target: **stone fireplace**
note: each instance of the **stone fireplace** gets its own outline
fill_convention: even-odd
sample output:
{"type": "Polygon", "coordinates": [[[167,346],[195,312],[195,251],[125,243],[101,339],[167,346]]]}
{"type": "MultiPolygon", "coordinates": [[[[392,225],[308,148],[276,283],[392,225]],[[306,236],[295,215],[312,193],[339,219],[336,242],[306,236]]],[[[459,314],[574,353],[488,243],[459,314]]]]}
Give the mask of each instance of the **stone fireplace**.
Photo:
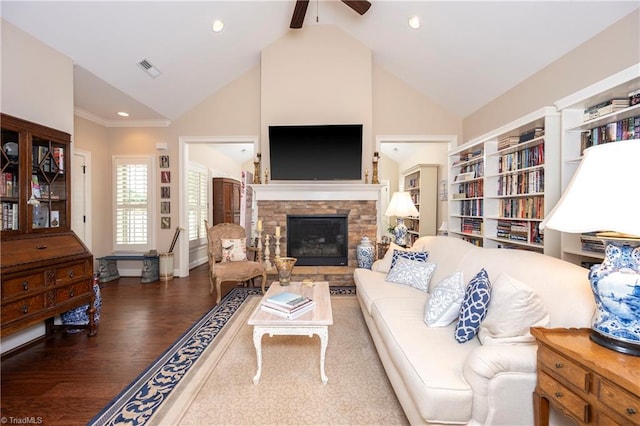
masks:
{"type": "MultiPolygon", "coordinates": [[[[381,185],[367,184],[285,184],[271,183],[264,185],[251,185],[254,190],[254,197],[257,201],[257,214],[259,219],[263,220],[263,232],[274,236],[276,226],[280,226],[282,238],[280,248],[281,256],[291,255],[287,250],[287,216],[305,216],[309,215],[332,216],[343,216],[347,218],[347,234],[346,238],[347,262],[344,266],[315,265],[311,266],[295,266],[294,273],[296,280],[308,278],[318,281],[323,280],[338,285],[353,285],[352,271],[357,267],[356,248],[363,236],[367,236],[375,242],[377,233],[377,214],[379,203],[381,185]]],[[[274,256],[274,247],[270,247],[271,256],[274,256]]]]}

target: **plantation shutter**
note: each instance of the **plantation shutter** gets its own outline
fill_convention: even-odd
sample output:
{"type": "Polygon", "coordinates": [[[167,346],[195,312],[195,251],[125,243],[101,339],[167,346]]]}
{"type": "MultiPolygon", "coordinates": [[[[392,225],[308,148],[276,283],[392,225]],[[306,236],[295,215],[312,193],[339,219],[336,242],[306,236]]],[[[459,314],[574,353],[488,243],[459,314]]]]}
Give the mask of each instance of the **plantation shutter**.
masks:
{"type": "Polygon", "coordinates": [[[196,165],[190,165],[188,176],[188,193],[187,197],[188,207],[188,223],[189,241],[192,242],[191,246],[196,246],[205,243],[206,235],[206,231],[204,223],[207,217],[207,202],[208,198],[207,175],[207,170],[196,165]]]}
{"type": "Polygon", "coordinates": [[[114,218],[115,238],[115,251],[145,251],[150,249],[150,224],[151,210],[150,181],[151,161],[147,158],[115,158],[115,198],[114,202],[115,210],[114,218]]]}

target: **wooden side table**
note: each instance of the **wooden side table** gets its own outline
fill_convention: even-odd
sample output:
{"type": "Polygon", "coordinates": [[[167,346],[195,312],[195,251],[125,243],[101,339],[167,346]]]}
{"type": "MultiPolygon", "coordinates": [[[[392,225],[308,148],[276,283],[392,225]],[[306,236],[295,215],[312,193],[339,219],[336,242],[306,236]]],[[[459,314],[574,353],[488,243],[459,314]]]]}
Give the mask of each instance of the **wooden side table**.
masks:
{"type": "Polygon", "coordinates": [[[381,259],[383,258],[389,248],[390,244],[388,243],[377,242],[376,244],[377,248],[377,256],[376,260],[381,259]]]}
{"type": "Polygon", "coordinates": [[[603,347],[590,339],[590,329],[556,329],[532,328],[531,331],[538,343],[537,370],[538,380],[533,396],[535,425],[549,425],[549,404],[581,425],[640,425],[640,357],[622,354],[603,347]]]}

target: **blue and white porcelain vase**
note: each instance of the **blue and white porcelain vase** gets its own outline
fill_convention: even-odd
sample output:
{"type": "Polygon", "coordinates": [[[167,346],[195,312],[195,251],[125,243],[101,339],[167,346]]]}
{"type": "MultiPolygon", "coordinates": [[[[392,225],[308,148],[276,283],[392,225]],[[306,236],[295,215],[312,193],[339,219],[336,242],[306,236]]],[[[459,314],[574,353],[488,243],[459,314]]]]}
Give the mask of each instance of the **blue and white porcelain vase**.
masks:
{"type": "MultiPolygon", "coordinates": [[[[86,304],[61,314],[62,323],[69,326],[78,325],[85,325],[89,324],[89,318],[87,311],[90,305],[86,304]]],[[[95,274],[92,281],[92,286],[95,296],[93,306],[95,310],[94,319],[96,326],[100,319],[100,315],[102,304],[99,282],[99,274],[95,274]]],[[[68,328],[67,333],[76,333],[83,330],[79,329],[68,328]]]]}
{"type": "Polygon", "coordinates": [[[375,251],[374,246],[368,237],[364,236],[361,240],[356,249],[356,255],[359,268],[371,269],[372,265],[374,261],[374,255],[375,251]]]}
{"type": "Polygon", "coordinates": [[[632,243],[606,240],[605,258],[602,264],[593,266],[590,271],[589,276],[596,303],[596,308],[592,328],[592,339],[601,345],[620,352],[640,356],[640,243],[632,243]]]}

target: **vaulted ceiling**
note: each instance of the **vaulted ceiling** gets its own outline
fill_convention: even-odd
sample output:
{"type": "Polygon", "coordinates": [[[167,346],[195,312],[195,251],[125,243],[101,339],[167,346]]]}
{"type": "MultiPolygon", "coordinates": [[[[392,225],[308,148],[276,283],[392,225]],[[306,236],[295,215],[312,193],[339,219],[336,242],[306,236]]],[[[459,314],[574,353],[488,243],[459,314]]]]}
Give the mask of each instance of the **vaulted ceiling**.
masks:
{"type": "Polygon", "coordinates": [[[578,46],[639,7],[639,1],[377,1],[363,17],[337,0],[310,1],[303,28],[298,30],[288,29],[295,1],[135,1],[6,1],[0,3],[3,18],[72,59],[75,64],[75,109],[106,123],[117,122],[116,111],[127,110],[135,120],[174,120],[259,63],[262,49],[290,31],[303,31],[311,25],[336,25],[371,49],[373,60],[446,109],[463,118],[578,46]],[[156,78],[151,77],[137,64],[144,58],[161,72],[156,78]],[[415,31],[406,24],[410,16],[420,17],[421,27],[415,31]],[[224,30],[215,34],[210,27],[215,19],[224,21],[224,30]]]}

